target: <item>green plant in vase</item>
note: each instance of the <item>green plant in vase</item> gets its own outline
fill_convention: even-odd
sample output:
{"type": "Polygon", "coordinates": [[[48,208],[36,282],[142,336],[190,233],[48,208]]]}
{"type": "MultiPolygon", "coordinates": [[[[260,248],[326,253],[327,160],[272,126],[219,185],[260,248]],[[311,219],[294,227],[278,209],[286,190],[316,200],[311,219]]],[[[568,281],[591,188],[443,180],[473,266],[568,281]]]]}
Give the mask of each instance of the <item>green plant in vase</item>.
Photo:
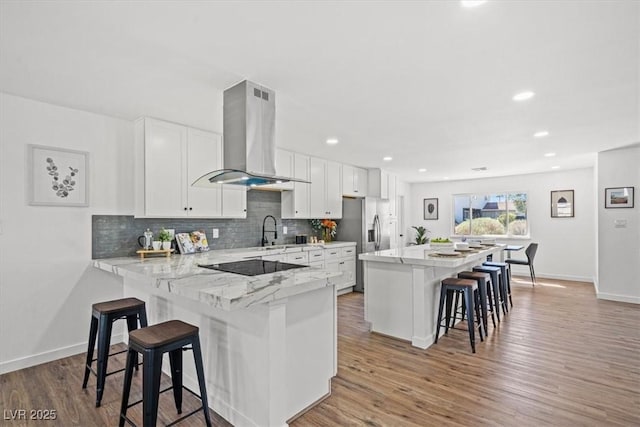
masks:
{"type": "Polygon", "coordinates": [[[171,247],[172,233],[167,230],[163,227],[158,234],[158,238],[162,243],[162,249],[167,250],[169,250],[171,247]]]}
{"type": "Polygon", "coordinates": [[[426,234],[430,231],[425,228],[426,227],[420,226],[412,226],[412,228],[416,230],[415,244],[418,245],[426,244],[429,240],[426,234]]]}

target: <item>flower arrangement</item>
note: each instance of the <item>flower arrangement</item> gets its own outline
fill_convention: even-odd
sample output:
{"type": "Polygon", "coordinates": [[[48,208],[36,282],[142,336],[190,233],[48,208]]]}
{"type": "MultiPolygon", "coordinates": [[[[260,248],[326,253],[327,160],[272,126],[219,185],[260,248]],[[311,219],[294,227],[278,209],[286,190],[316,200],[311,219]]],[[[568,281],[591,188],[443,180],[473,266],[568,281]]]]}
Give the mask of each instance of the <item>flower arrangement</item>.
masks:
{"type": "Polygon", "coordinates": [[[335,221],[328,219],[324,219],[321,221],[321,225],[323,229],[323,236],[325,241],[331,241],[332,238],[335,237],[337,229],[337,224],[335,221]]]}

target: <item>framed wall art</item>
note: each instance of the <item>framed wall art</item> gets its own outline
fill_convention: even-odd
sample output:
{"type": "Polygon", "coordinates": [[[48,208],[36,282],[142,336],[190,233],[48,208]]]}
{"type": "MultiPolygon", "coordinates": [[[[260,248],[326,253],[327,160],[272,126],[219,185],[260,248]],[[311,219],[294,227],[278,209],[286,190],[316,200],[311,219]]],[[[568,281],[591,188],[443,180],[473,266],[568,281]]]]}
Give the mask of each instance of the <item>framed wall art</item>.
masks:
{"type": "Polygon", "coordinates": [[[30,144],[27,148],[28,152],[28,201],[30,205],[55,206],[89,206],[89,152],[30,144]]]}
{"type": "Polygon", "coordinates": [[[428,199],[424,199],[424,207],[423,205],[424,213],[424,220],[438,220],[438,198],[430,198],[428,199]]]}
{"type": "Polygon", "coordinates": [[[605,208],[634,208],[634,187],[632,186],[631,187],[627,187],[605,188],[605,208]]]}
{"type": "Polygon", "coordinates": [[[551,218],[565,218],[574,217],[574,190],[560,190],[558,191],[551,191],[551,218]]]}

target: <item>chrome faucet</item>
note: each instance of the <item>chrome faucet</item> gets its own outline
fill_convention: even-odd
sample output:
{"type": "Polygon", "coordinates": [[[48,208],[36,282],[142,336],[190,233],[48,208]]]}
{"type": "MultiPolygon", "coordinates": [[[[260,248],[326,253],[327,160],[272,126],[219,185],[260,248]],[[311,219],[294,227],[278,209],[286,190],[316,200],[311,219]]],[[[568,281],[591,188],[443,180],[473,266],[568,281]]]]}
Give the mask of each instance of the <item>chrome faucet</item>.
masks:
{"type": "Polygon", "coordinates": [[[267,232],[272,232],[274,233],[272,245],[275,244],[275,240],[278,238],[277,229],[277,222],[275,217],[271,215],[266,215],[263,220],[262,231],[262,235],[261,246],[266,246],[264,245],[268,244],[268,240],[265,236],[266,231],[267,232]],[[272,218],[274,223],[274,229],[272,230],[265,231],[265,225],[267,218],[272,218]]]}

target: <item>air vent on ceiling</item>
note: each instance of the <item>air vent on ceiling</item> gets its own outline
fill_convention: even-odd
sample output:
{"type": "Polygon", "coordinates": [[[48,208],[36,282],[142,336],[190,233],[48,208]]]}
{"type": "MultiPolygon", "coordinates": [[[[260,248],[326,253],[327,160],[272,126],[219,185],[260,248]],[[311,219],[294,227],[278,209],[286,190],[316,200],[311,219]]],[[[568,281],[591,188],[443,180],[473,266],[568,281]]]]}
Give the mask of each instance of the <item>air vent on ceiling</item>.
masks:
{"type": "Polygon", "coordinates": [[[475,167],[477,168],[473,168],[470,170],[477,171],[486,171],[487,169],[487,167],[475,167]]]}

